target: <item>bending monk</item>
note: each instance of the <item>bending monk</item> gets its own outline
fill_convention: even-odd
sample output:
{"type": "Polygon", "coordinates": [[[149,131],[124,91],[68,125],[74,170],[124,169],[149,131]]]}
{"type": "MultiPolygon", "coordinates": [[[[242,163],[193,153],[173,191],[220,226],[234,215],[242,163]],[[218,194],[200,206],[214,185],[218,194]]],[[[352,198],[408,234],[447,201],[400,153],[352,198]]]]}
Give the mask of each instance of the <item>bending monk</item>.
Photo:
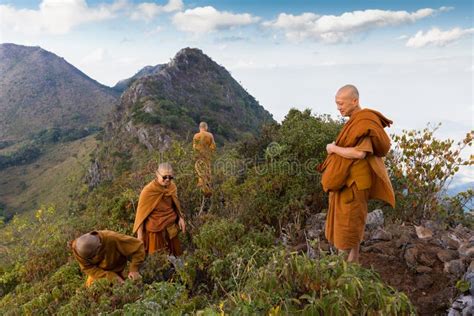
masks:
{"type": "Polygon", "coordinates": [[[195,165],[195,169],[198,176],[198,186],[201,190],[206,198],[212,196],[211,179],[211,162],[212,156],[216,148],[216,145],[212,133],[208,132],[208,126],[206,122],[201,122],[199,125],[199,132],[194,135],[193,140],[193,147],[195,154],[196,160],[195,165]]]}
{"type": "Polygon", "coordinates": [[[100,231],[93,231],[83,235],[73,241],[72,246],[73,253],[80,266],[81,270],[87,275],[86,286],[90,286],[96,279],[106,278],[111,281],[117,281],[122,284],[125,278],[124,271],[129,257],[131,262],[128,275],[128,278],[135,279],[141,278],[138,270],[145,258],[145,253],[143,243],[136,238],[111,231],[105,230],[100,231]]]}
{"type": "Polygon", "coordinates": [[[325,231],[326,238],[340,251],[350,251],[347,260],[351,262],[358,262],[360,243],[363,239],[367,213],[367,203],[369,199],[377,199],[387,202],[394,208],[395,202],[394,192],[385,167],[381,157],[385,156],[390,148],[390,139],[383,129],[393,123],[379,112],[368,109],[361,109],[359,102],[359,94],[357,88],[351,85],[346,85],[338,90],[335,99],[338,109],[342,116],[349,117],[334,143],[328,144],[326,148],[328,155],[319,170],[323,172],[321,181],[324,191],[329,192],[329,203],[325,231]]]}
{"type": "Polygon", "coordinates": [[[156,251],[165,251],[173,255],[178,256],[182,254],[182,250],[178,236],[178,227],[184,234],[186,227],[184,216],[180,206],[177,194],[177,187],[172,181],[174,177],[172,168],[169,163],[161,163],[156,172],[156,178],[145,186],[140,195],[133,230],[137,235],[139,240],[143,241],[146,252],[150,254],[156,251]]]}

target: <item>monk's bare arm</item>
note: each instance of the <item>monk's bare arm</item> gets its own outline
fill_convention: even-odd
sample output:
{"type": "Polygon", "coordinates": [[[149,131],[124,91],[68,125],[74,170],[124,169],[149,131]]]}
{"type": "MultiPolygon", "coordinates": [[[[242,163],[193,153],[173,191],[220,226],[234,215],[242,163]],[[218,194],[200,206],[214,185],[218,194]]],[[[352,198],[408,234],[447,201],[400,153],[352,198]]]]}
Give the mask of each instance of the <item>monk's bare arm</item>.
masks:
{"type": "Polygon", "coordinates": [[[144,240],[144,233],[143,224],[141,225],[140,226],[137,231],[137,238],[143,242],[144,240]]]}
{"type": "Polygon", "coordinates": [[[328,144],[326,148],[328,153],[329,154],[333,153],[347,159],[364,159],[366,156],[366,152],[358,150],[354,147],[342,147],[338,146],[333,143],[329,144],[328,144]]]}

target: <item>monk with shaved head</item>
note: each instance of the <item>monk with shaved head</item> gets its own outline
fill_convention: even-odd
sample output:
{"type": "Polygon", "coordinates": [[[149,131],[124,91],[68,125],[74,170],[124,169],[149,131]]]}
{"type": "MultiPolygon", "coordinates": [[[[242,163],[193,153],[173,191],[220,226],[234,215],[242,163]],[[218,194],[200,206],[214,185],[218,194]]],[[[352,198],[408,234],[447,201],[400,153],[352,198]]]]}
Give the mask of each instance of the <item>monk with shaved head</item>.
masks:
{"type": "Polygon", "coordinates": [[[101,231],[93,231],[83,235],[72,242],[72,248],[74,256],[78,262],[82,271],[88,276],[85,286],[89,286],[97,279],[105,278],[111,281],[116,281],[123,284],[125,277],[124,272],[128,260],[131,260],[128,276],[131,280],[140,278],[138,270],[145,258],[145,253],[143,243],[139,240],[133,237],[106,230],[101,231]]]}
{"type": "Polygon", "coordinates": [[[367,214],[367,204],[369,199],[378,199],[389,203],[393,207],[395,203],[394,192],[382,159],[390,149],[390,139],[383,129],[393,123],[379,112],[369,109],[362,109],[359,103],[359,92],[354,85],[345,85],[338,90],[335,97],[337,108],[342,116],[350,118],[344,125],[335,142],[328,144],[326,148],[328,156],[319,169],[322,173],[322,181],[323,189],[329,193],[329,203],[325,231],[326,238],[340,251],[349,252],[347,260],[351,262],[358,262],[360,243],[363,239],[367,214]]]}
{"type": "Polygon", "coordinates": [[[206,198],[212,196],[211,179],[211,162],[213,153],[216,149],[216,145],[214,139],[213,134],[208,131],[208,124],[205,122],[201,122],[199,125],[199,132],[194,135],[193,140],[193,147],[195,155],[195,168],[198,178],[198,186],[201,190],[206,198]]]}
{"type": "Polygon", "coordinates": [[[180,229],[184,234],[186,227],[185,219],[178,198],[176,184],[172,181],[174,177],[173,167],[168,163],[161,163],[155,173],[155,179],[145,186],[140,195],[134,224],[133,231],[144,244],[146,252],[151,254],[157,251],[163,251],[168,254],[178,256],[182,254],[182,251],[178,235],[180,229]]]}

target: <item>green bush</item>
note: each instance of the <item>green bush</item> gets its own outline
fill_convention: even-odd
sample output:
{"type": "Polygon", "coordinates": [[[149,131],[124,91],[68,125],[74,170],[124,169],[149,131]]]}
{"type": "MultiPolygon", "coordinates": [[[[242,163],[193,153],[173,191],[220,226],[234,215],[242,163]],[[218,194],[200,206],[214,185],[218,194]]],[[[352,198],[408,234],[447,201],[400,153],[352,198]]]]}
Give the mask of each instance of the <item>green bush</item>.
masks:
{"type": "Polygon", "coordinates": [[[312,260],[303,255],[283,252],[274,255],[268,264],[255,271],[242,290],[230,294],[221,307],[225,312],[233,315],[244,314],[276,314],[280,311],[285,314],[328,315],[399,315],[414,314],[414,308],[406,296],[383,284],[377,274],[369,270],[363,269],[359,265],[349,264],[340,256],[324,256],[317,260],[312,260]]]}
{"type": "MultiPolygon", "coordinates": [[[[442,201],[448,185],[461,166],[474,165],[472,158],[464,159],[461,154],[465,148],[472,146],[474,135],[474,131],[470,132],[453,147],[454,141],[450,139],[444,140],[437,139],[434,134],[440,125],[433,127],[429,126],[422,130],[404,130],[401,135],[392,135],[395,146],[386,160],[396,195],[397,205],[394,217],[404,220],[417,221],[424,218],[432,218],[439,217],[440,213],[446,213],[446,208],[443,207],[442,201]]],[[[448,202],[448,209],[451,207],[448,202]]]]}

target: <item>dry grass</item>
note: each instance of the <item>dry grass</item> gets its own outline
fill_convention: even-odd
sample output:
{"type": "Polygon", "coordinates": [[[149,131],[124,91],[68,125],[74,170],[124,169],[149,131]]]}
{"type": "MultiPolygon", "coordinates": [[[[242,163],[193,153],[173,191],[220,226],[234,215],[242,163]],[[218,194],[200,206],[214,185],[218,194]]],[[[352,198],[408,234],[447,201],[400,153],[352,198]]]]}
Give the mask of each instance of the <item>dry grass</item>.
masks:
{"type": "Polygon", "coordinates": [[[23,212],[27,210],[35,209],[44,204],[53,204],[59,209],[66,207],[70,195],[75,187],[82,184],[81,178],[86,170],[89,166],[89,155],[97,145],[94,135],[68,143],[61,143],[51,146],[47,150],[38,160],[31,164],[11,167],[0,171],[0,201],[6,205],[9,212],[23,212]]]}

